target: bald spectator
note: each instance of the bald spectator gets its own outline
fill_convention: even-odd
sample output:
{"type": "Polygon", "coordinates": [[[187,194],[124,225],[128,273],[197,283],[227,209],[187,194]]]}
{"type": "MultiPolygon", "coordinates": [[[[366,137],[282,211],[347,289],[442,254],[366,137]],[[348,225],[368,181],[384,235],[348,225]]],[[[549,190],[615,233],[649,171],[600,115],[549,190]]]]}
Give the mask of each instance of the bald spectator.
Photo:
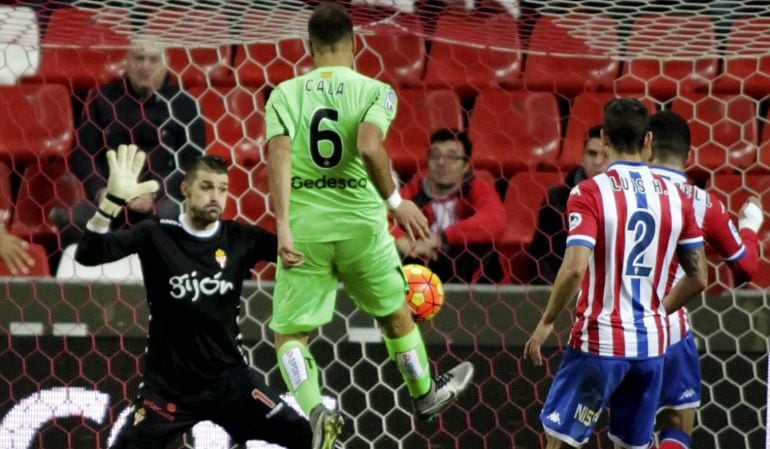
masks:
{"type": "Polygon", "coordinates": [[[77,145],[71,157],[71,169],[82,182],[88,201],[75,206],[73,214],[76,229],[69,228],[69,240],[76,240],[104,194],[108,172],[105,153],[109,149],[116,149],[119,144],[134,144],[147,153],[147,167],[140,180],[156,179],[161,185],[161,190],[153,195],[143,195],[128,202],[125,215],[116,219],[113,226],[137,222],[151,215],[176,218],[179,213],[182,199],[180,184],[183,179],[182,165],[206,149],[206,137],[204,124],[196,101],[177,86],[168,71],[165,52],[147,37],[135,41],[126,56],[126,75],[102,86],[90,94],[77,131],[77,145]]]}

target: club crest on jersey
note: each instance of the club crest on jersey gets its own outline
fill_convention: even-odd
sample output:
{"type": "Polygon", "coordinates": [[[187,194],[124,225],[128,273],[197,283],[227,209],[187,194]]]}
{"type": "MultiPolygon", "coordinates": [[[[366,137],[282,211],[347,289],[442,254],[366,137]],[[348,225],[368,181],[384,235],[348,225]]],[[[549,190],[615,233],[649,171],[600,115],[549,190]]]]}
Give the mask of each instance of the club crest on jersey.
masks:
{"type": "Polygon", "coordinates": [[[137,409],[134,414],[134,426],[136,426],[141,422],[143,421],[146,415],[146,411],[144,407],[137,409]]]}
{"type": "Polygon", "coordinates": [[[396,96],[395,92],[391,89],[386,90],[385,101],[385,107],[388,112],[393,113],[395,109],[396,100],[396,96]]]}
{"type": "Polygon", "coordinates": [[[224,250],[220,248],[215,251],[215,258],[217,262],[223,270],[225,268],[227,261],[227,256],[224,250]]]}
{"type": "Polygon", "coordinates": [[[577,212],[573,212],[569,214],[569,229],[570,231],[575,229],[576,228],[581,224],[582,220],[582,216],[578,213],[577,212]]]}

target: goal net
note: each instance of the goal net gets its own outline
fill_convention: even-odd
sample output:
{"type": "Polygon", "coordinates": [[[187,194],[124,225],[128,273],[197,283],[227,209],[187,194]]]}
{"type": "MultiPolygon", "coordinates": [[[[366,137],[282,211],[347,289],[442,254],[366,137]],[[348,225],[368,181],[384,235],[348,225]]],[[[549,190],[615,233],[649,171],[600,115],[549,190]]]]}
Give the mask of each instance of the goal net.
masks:
{"type": "MultiPolygon", "coordinates": [[[[350,448],[540,448],[544,442],[538,416],[568,337],[570,315],[563,313],[548,344],[544,368],[522,359],[523,345],[542,312],[563,250],[538,219],[543,210],[559,214],[558,205],[547,202],[548,189],[569,186],[583,161],[583,150],[590,128],[601,123],[603,103],[616,96],[638,97],[653,111],[670,108],[687,118],[692,130],[693,150],[687,173],[695,183],[718,195],[734,218],[748,197],[757,196],[767,212],[770,204],[770,6],[754,1],[660,2],[469,0],[460,1],[344,0],[356,26],[356,70],[394,85],[399,99],[398,114],[385,141],[395,174],[403,185],[426,176],[431,133],[441,128],[467,129],[473,144],[471,163],[474,176],[494,187],[506,218],[497,233],[483,228],[448,254],[447,299],[439,315],[421,325],[435,369],[441,371],[463,360],[472,360],[478,374],[472,391],[433,423],[413,422],[406,388],[389,360],[373,320],[356,311],[342,290],[334,320],[314,337],[311,347],[322,370],[323,395],[329,406],[339,407],[347,419],[343,441],[350,448]]],[[[178,209],[178,165],[192,150],[223,156],[231,164],[227,217],[276,230],[268,196],[264,115],[265,102],[277,83],[313,69],[305,44],[306,22],[316,1],[177,0],[79,1],[8,1],[0,3],[0,217],[9,231],[31,242],[36,263],[31,277],[11,277],[4,264],[0,312],[0,449],[67,447],[106,448],[139,386],[148,316],[138,261],[133,257],[90,269],[74,263],[74,245],[104,180],[99,168],[106,147],[125,137],[151,153],[149,172],[163,181],[163,194],[152,205],[159,215],[178,209]],[[137,40],[164,49],[167,95],[144,98],[127,78],[127,61],[137,40]]],[[[738,287],[716,252],[707,247],[710,286],[704,296],[689,305],[702,365],[703,405],[698,409],[693,448],[767,448],[770,255],[768,223],[759,232],[761,265],[752,282],[738,287]]],[[[241,325],[251,363],[265,374],[271,387],[284,392],[268,328],[275,266],[257,265],[244,290],[241,325]]],[[[180,448],[231,448],[223,429],[203,422],[177,443],[180,448]]],[[[587,447],[610,448],[604,416],[587,447]]],[[[248,442],[248,449],[268,447],[262,442],[248,442]]]]}

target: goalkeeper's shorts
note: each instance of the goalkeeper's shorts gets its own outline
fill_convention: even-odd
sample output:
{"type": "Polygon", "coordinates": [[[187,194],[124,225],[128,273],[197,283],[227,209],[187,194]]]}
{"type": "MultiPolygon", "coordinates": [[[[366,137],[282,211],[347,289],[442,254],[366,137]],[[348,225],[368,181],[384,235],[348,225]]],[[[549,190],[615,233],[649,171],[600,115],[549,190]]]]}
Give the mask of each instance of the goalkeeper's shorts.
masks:
{"type": "Polygon", "coordinates": [[[161,449],[200,422],[211,421],[222,427],[236,443],[242,444],[249,440],[261,440],[292,449],[306,449],[311,445],[312,432],[308,421],[266,386],[262,376],[255,370],[245,365],[231,373],[227,384],[217,397],[206,400],[185,401],[181,400],[170,400],[148,387],[141,388],[131,409],[110,447],[112,449],[161,449]]]}
{"type": "Polygon", "coordinates": [[[406,283],[394,239],[386,230],[376,234],[339,241],[313,243],[301,242],[295,243],[295,248],[306,256],[303,265],[289,269],[278,266],[274,293],[273,316],[269,326],[273,331],[283,334],[308,332],[331,321],[335,307],[338,283],[342,282],[346,292],[362,312],[374,317],[383,317],[395,312],[405,303],[406,283]]]}

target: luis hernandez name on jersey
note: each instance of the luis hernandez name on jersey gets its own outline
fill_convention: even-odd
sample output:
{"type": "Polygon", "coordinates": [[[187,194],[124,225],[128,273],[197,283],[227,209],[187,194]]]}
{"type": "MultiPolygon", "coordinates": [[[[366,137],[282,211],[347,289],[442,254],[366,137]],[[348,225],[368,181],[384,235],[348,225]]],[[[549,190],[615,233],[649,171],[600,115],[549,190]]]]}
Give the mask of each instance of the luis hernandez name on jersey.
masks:
{"type": "Polygon", "coordinates": [[[198,300],[201,294],[205,296],[223,295],[230,290],[234,289],[234,283],[223,279],[220,279],[223,273],[221,271],[216,273],[213,277],[206,277],[199,279],[197,271],[191,273],[187,273],[169,278],[169,283],[171,288],[170,295],[176,299],[182,299],[187,296],[192,295],[191,301],[194,302],[198,300]]]}

